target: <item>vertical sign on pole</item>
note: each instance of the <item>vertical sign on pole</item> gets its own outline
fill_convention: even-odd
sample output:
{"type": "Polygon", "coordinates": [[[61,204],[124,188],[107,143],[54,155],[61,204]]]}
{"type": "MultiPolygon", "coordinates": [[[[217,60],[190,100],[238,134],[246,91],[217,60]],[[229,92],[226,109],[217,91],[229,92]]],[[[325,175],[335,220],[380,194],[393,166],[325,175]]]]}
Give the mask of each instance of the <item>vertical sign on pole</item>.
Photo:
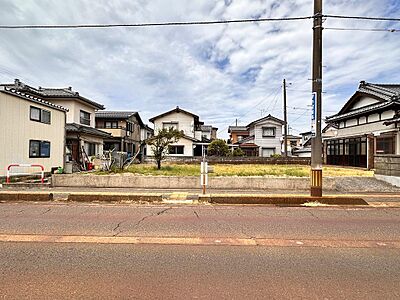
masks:
{"type": "Polygon", "coordinates": [[[311,128],[312,136],[315,136],[316,128],[316,96],[317,96],[315,92],[313,92],[312,95],[312,107],[311,124],[311,128]]]}

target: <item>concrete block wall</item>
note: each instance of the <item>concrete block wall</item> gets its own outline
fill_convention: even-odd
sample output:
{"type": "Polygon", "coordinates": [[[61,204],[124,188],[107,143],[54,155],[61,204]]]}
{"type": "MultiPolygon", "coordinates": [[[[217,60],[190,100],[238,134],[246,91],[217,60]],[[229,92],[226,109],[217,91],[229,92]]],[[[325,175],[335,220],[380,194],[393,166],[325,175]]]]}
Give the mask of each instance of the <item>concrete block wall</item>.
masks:
{"type": "Polygon", "coordinates": [[[375,167],[375,174],[379,175],[392,176],[400,177],[400,155],[375,155],[374,163],[375,167]]]}

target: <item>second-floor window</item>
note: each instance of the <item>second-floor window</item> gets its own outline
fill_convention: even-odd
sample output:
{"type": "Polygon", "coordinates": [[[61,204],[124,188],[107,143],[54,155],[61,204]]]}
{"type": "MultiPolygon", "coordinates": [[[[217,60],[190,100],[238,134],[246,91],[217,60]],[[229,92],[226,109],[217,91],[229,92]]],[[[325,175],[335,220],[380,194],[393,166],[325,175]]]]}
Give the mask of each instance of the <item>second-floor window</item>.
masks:
{"type": "Polygon", "coordinates": [[[176,130],[178,130],[178,122],[163,122],[163,129],[167,129],[172,128],[176,130]]]}
{"type": "Polygon", "coordinates": [[[134,130],[134,124],[130,122],[127,122],[126,129],[127,131],[132,133],[134,130]]]}
{"type": "Polygon", "coordinates": [[[265,137],[275,137],[276,133],[276,128],[274,127],[263,127],[262,130],[262,136],[265,137]]]}
{"type": "Polygon", "coordinates": [[[105,124],[105,128],[118,128],[118,122],[116,121],[106,121],[105,124]]]}
{"type": "Polygon", "coordinates": [[[86,112],[82,110],[80,112],[80,122],[81,124],[90,126],[90,113],[86,112]]]}
{"type": "Polygon", "coordinates": [[[30,120],[39,122],[47,124],[50,124],[51,122],[51,112],[47,110],[42,109],[32,106],[30,108],[30,120]]]}

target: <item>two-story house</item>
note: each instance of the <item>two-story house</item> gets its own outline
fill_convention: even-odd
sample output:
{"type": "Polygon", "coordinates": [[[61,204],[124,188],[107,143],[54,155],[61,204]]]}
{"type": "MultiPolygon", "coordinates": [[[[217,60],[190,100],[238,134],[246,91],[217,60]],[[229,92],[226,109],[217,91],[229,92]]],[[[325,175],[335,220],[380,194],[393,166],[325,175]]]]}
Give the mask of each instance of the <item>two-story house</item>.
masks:
{"type": "Polygon", "coordinates": [[[113,149],[117,151],[127,152],[129,156],[133,156],[140,150],[141,144],[141,130],[144,126],[144,125],[138,112],[128,111],[100,111],[95,114],[96,122],[96,128],[100,129],[111,134],[111,136],[104,139],[104,150],[111,150],[113,149]]]}
{"type": "Polygon", "coordinates": [[[359,85],[358,89],[337,114],[326,118],[326,122],[337,128],[333,136],[324,139],[325,162],[329,164],[337,165],[373,168],[375,154],[400,154],[400,131],[399,127],[400,105],[400,84],[374,84],[361,81],[359,85]]]}
{"type": "Polygon", "coordinates": [[[235,125],[237,126],[229,126],[228,129],[230,144],[235,144],[248,137],[249,135],[249,131],[247,127],[245,126],[239,126],[235,125]]]}
{"type": "MultiPolygon", "coordinates": [[[[211,126],[207,126],[199,120],[199,116],[182,109],[177,106],[176,108],[152,118],[149,121],[154,124],[154,134],[157,134],[158,131],[164,128],[173,128],[183,132],[184,136],[176,143],[171,146],[169,150],[169,156],[201,156],[204,149],[206,149],[213,138],[216,138],[216,132],[217,128],[211,126]]],[[[146,151],[151,156],[151,148],[146,151]]]]}
{"type": "Polygon", "coordinates": [[[236,141],[235,144],[245,152],[246,156],[252,156],[269,157],[275,154],[281,154],[282,127],[284,123],[284,121],[270,115],[254,121],[245,126],[235,126],[230,128],[231,141],[236,141]]]}
{"type": "Polygon", "coordinates": [[[35,88],[23,83],[16,78],[14,84],[8,84],[2,85],[7,87],[26,94],[43,99],[54,104],[64,107],[68,109],[67,116],[67,123],[65,128],[66,132],[66,152],[67,160],[76,162],[80,168],[86,169],[89,160],[91,156],[95,156],[102,155],[104,139],[110,137],[110,134],[95,128],[95,112],[98,110],[103,110],[104,106],[80,95],[77,91],[73,91],[71,87],[65,88],[45,88],[41,87],[35,88]]]}
{"type": "MultiPolygon", "coordinates": [[[[7,166],[13,163],[20,164],[38,164],[44,167],[45,172],[50,172],[53,167],[64,167],[65,131],[66,117],[67,109],[44,100],[16,90],[16,89],[1,85],[0,88],[0,143],[2,146],[0,152],[0,177],[5,176],[7,166]]],[[[30,173],[40,171],[40,169],[33,169],[24,167],[13,171],[20,173],[30,173]]]]}
{"type": "Polygon", "coordinates": [[[270,115],[267,116],[252,122],[246,126],[230,126],[228,130],[229,134],[230,134],[231,148],[239,147],[248,156],[254,156],[269,157],[275,154],[281,154],[282,127],[285,122],[270,115]]]}

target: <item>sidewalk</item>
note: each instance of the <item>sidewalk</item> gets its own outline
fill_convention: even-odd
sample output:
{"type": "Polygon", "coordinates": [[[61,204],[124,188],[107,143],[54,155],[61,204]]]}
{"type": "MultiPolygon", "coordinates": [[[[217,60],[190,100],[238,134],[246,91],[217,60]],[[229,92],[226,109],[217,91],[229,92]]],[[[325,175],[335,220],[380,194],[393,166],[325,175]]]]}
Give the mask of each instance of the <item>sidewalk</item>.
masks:
{"type": "Polygon", "coordinates": [[[378,193],[346,193],[334,192],[324,193],[323,198],[314,198],[309,196],[309,191],[304,190],[298,191],[266,190],[267,191],[253,190],[207,190],[205,195],[201,195],[201,189],[194,190],[164,189],[137,189],[131,188],[127,189],[117,188],[52,188],[48,186],[25,187],[11,186],[0,188],[0,201],[67,201],[86,202],[141,203],[165,203],[188,204],[208,203],[215,204],[264,204],[286,206],[298,206],[308,202],[316,202],[328,205],[364,205],[388,207],[400,207],[400,194],[392,192],[378,193]]]}

